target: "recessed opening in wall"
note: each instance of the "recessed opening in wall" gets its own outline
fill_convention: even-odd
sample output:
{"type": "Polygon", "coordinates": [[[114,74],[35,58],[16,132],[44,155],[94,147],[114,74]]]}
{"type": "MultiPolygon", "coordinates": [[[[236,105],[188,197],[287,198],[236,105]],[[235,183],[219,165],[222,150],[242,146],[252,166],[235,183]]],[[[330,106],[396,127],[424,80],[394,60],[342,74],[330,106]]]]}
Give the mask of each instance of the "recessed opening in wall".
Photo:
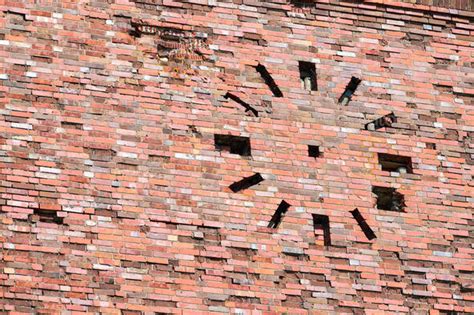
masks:
{"type": "Polygon", "coordinates": [[[299,67],[301,86],[304,89],[308,91],[317,91],[317,83],[316,68],[314,63],[302,61],[299,61],[299,67]]]}
{"type": "Polygon", "coordinates": [[[284,200],[283,200],[278,207],[271,219],[268,225],[269,228],[277,228],[281,222],[282,219],[284,215],[287,211],[290,206],[291,205],[284,200]]]}
{"type": "Polygon", "coordinates": [[[357,208],[351,211],[350,211],[354,218],[357,222],[361,228],[367,238],[367,239],[371,240],[377,237],[376,236],[376,235],[367,223],[362,215],[358,209],[357,208]]]}
{"type": "Polygon", "coordinates": [[[308,155],[315,158],[319,157],[321,154],[319,146],[313,145],[308,145],[308,155]]]}
{"type": "Polygon", "coordinates": [[[378,153],[378,159],[379,163],[382,167],[383,171],[393,172],[397,172],[401,174],[409,173],[413,173],[412,161],[411,157],[402,156],[382,153],[378,153]]]}
{"type": "Polygon", "coordinates": [[[241,180],[230,185],[229,188],[235,193],[242,190],[249,188],[255,185],[257,185],[264,180],[260,173],[255,173],[254,175],[247,177],[246,177],[241,180]]]}
{"type": "Polygon", "coordinates": [[[314,0],[290,0],[290,3],[296,7],[299,8],[308,8],[316,6],[314,0]]]}
{"type": "Polygon", "coordinates": [[[63,217],[59,217],[57,214],[57,211],[53,210],[48,210],[36,208],[33,213],[33,221],[37,221],[41,222],[50,223],[63,224],[64,222],[63,217]]]}
{"type": "Polygon", "coordinates": [[[313,222],[314,230],[321,230],[323,231],[324,243],[325,246],[330,246],[331,244],[330,228],[330,224],[329,217],[325,215],[312,214],[313,218],[313,222]]]}
{"type": "Polygon", "coordinates": [[[362,81],[358,78],[354,77],[352,77],[350,81],[347,85],[344,92],[343,93],[339,99],[340,100],[337,101],[343,105],[347,105],[350,101],[352,97],[359,85],[362,81]]]}
{"type": "Polygon", "coordinates": [[[242,156],[251,156],[251,149],[250,138],[246,137],[237,136],[229,135],[225,135],[215,134],[214,137],[215,142],[215,146],[217,150],[222,150],[227,151],[233,154],[238,154],[242,156]]]}
{"type": "Polygon", "coordinates": [[[377,209],[383,210],[396,211],[403,212],[406,206],[404,196],[400,193],[394,188],[385,187],[377,186],[373,186],[372,191],[377,197],[376,205],[377,209]]]}

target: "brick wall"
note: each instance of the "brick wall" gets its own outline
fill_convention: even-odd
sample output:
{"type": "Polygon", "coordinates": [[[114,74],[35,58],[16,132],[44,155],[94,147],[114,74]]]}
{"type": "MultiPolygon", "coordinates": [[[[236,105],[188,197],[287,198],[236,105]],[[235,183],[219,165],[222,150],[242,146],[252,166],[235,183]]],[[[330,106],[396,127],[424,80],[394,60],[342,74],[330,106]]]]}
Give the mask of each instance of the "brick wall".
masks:
{"type": "Polygon", "coordinates": [[[250,1],[95,0],[91,1],[7,1],[0,5],[0,241],[0,310],[14,314],[80,312],[111,314],[225,313],[248,314],[367,313],[467,314],[474,312],[473,293],[474,114],[473,27],[471,13],[377,4],[330,1],[291,5],[284,0],[250,1]],[[404,209],[382,210],[373,191],[395,189],[404,199],[404,209]],[[307,90],[302,87],[299,61],[316,68],[316,85],[307,90]],[[390,172],[381,164],[387,157],[392,165],[412,159],[407,171],[390,172]],[[241,180],[258,173],[260,183],[240,188],[241,180]],[[362,80],[356,87],[348,85],[352,77],[362,80]],[[276,209],[282,210],[280,221],[276,209]]]}

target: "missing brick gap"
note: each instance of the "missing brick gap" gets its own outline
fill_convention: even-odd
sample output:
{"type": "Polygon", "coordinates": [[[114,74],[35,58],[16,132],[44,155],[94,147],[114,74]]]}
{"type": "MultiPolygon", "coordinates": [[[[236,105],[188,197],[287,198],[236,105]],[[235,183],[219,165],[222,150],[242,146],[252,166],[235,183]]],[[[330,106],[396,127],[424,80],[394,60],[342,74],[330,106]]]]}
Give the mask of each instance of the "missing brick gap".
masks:
{"type": "Polygon", "coordinates": [[[215,134],[214,137],[215,144],[215,148],[220,151],[227,151],[233,154],[237,154],[243,156],[251,156],[251,146],[249,137],[245,137],[229,135],[225,135],[215,134]]]}
{"type": "Polygon", "coordinates": [[[258,111],[250,105],[237,96],[229,92],[227,92],[224,96],[225,99],[230,99],[237,103],[243,107],[245,108],[245,112],[250,112],[256,117],[260,116],[259,115],[258,111]]]}
{"type": "Polygon", "coordinates": [[[413,172],[412,161],[411,157],[395,155],[391,154],[382,153],[378,153],[378,161],[381,166],[383,171],[393,172],[397,172],[401,174],[405,174],[408,173],[412,174],[413,172]]]}
{"type": "Polygon", "coordinates": [[[35,208],[33,213],[32,220],[33,222],[37,222],[54,223],[60,225],[64,224],[64,222],[63,217],[59,217],[56,210],[50,210],[35,208]]]}
{"type": "Polygon", "coordinates": [[[365,126],[365,130],[373,131],[386,127],[391,127],[393,123],[397,123],[397,119],[394,113],[393,112],[391,113],[383,116],[373,121],[366,124],[365,126]]]}
{"type": "Polygon", "coordinates": [[[385,187],[377,186],[373,186],[372,191],[376,196],[377,199],[376,204],[377,209],[382,210],[404,212],[404,208],[406,207],[404,195],[400,193],[394,188],[385,187]]]}
{"type": "Polygon", "coordinates": [[[371,240],[377,237],[376,236],[376,235],[367,223],[358,209],[357,208],[352,211],[350,211],[354,218],[357,222],[361,228],[367,238],[367,239],[371,240]]]}
{"type": "Polygon", "coordinates": [[[302,61],[299,61],[299,70],[300,76],[301,88],[308,91],[317,91],[317,83],[316,68],[314,63],[302,61]]]}
{"type": "Polygon", "coordinates": [[[317,158],[321,156],[320,147],[315,145],[308,145],[308,156],[311,157],[317,158]]]}
{"type": "Polygon", "coordinates": [[[325,246],[331,246],[330,227],[330,223],[328,215],[324,215],[313,214],[312,213],[314,230],[321,230],[323,231],[324,243],[325,246]]]}
{"type": "Polygon", "coordinates": [[[269,72],[268,71],[264,65],[260,64],[259,63],[256,67],[257,72],[259,72],[261,76],[272,92],[275,97],[283,97],[283,94],[269,72]]]}
{"type": "Polygon", "coordinates": [[[362,81],[358,78],[354,77],[352,77],[350,81],[346,87],[344,92],[339,99],[338,102],[342,104],[342,105],[346,105],[351,101],[352,97],[359,85],[362,81]]]}
{"type": "Polygon", "coordinates": [[[230,185],[229,188],[235,193],[246,189],[258,184],[264,180],[260,173],[256,173],[250,177],[246,177],[241,180],[230,185]]]}
{"type": "Polygon", "coordinates": [[[287,211],[288,209],[291,205],[284,200],[283,199],[272,217],[268,225],[268,228],[277,228],[281,222],[282,218],[287,211]]]}

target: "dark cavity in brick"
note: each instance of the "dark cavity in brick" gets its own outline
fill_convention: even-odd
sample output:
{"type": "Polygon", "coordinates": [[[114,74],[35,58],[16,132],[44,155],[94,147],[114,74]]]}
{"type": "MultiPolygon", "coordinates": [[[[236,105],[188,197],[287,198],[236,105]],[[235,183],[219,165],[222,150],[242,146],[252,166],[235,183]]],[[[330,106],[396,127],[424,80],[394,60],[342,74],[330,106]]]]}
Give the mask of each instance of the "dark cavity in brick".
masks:
{"type": "Polygon", "coordinates": [[[260,173],[256,173],[250,177],[246,177],[241,180],[230,185],[229,188],[235,193],[253,186],[258,184],[264,180],[260,173]]]}
{"type": "Polygon", "coordinates": [[[56,210],[49,210],[37,208],[35,208],[32,216],[31,217],[31,221],[33,222],[37,222],[37,221],[41,222],[50,223],[60,224],[60,225],[64,224],[64,222],[63,218],[58,216],[56,210]]]}
{"type": "Polygon", "coordinates": [[[375,238],[376,238],[376,236],[372,229],[370,227],[365,220],[358,209],[357,208],[352,211],[350,211],[353,216],[361,228],[367,238],[367,239],[371,240],[375,238]]]}
{"type": "Polygon", "coordinates": [[[319,157],[321,154],[319,146],[312,145],[308,145],[308,155],[315,158],[319,157]]]}
{"type": "Polygon", "coordinates": [[[290,0],[290,3],[296,7],[299,8],[308,8],[315,7],[315,3],[314,0],[290,0]]]}
{"type": "Polygon", "coordinates": [[[406,206],[404,197],[401,193],[397,192],[395,188],[382,187],[378,186],[373,186],[372,191],[377,197],[377,201],[376,203],[377,209],[383,210],[396,211],[403,212],[406,206]]]}
{"type": "Polygon", "coordinates": [[[342,104],[343,105],[347,105],[350,101],[352,98],[352,96],[355,92],[361,82],[361,80],[355,77],[352,77],[350,81],[346,87],[344,92],[339,99],[338,102],[342,104]]]}
{"type": "Polygon", "coordinates": [[[283,97],[283,94],[269,72],[268,71],[264,65],[260,64],[256,67],[257,73],[258,71],[272,92],[275,97],[283,97]]]}
{"type": "Polygon", "coordinates": [[[387,127],[391,127],[393,123],[397,123],[397,119],[394,113],[393,112],[391,113],[383,116],[373,121],[366,124],[365,126],[365,130],[374,131],[381,128],[387,127]]]}
{"type": "Polygon", "coordinates": [[[281,222],[283,216],[291,205],[284,200],[283,199],[272,217],[268,225],[269,228],[277,228],[281,222]]]}
{"type": "Polygon", "coordinates": [[[325,246],[330,246],[331,244],[330,229],[330,225],[329,216],[325,215],[312,214],[313,218],[313,225],[315,230],[319,230],[318,229],[323,231],[324,243],[325,246]]]}
{"type": "Polygon", "coordinates": [[[308,91],[317,91],[317,83],[316,68],[314,63],[302,61],[299,61],[299,67],[300,79],[302,88],[308,91]]]}
{"type": "Polygon", "coordinates": [[[245,112],[249,112],[249,111],[256,117],[258,117],[258,111],[250,105],[241,99],[237,96],[229,92],[223,97],[226,99],[230,99],[237,103],[243,107],[245,108],[245,112]]]}
{"type": "Polygon", "coordinates": [[[378,159],[379,163],[382,167],[383,171],[393,172],[397,172],[401,174],[408,173],[413,173],[412,161],[411,157],[402,156],[382,153],[378,153],[378,159]]]}
{"type": "Polygon", "coordinates": [[[225,135],[215,134],[214,136],[215,146],[217,150],[222,150],[227,151],[233,154],[237,154],[243,156],[251,156],[251,149],[250,138],[246,137],[237,136],[229,135],[225,135]]]}

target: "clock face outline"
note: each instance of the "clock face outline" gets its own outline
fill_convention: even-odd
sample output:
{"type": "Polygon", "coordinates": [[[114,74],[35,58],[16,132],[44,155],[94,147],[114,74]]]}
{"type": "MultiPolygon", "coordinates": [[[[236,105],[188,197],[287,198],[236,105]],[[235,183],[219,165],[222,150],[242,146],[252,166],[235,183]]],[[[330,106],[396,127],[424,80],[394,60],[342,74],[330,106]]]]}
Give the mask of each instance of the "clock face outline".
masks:
{"type": "MultiPolygon", "coordinates": [[[[318,239],[317,233],[319,229],[321,235],[322,233],[324,246],[327,248],[332,245],[331,240],[330,216],[316,213],[310,213],[312,216],[314,233],[317,241],[318,239]]],[[[251,175],[238,179],[227,187],[235,194],[239,193],[267,181],[258,171],[251,175]]],[[[284,98],[283,94],[279,88],[277,83],[273,78],[271,74],[262,63],[258,62],[256,66],[252,65],[261,76],[268,88],[272,93],[274,98],[284,98]]],[[[267,228],[273,232],[277,230],[280,225],[284,220],[287,213],[293,206],[285,200],[283,198],[268,223],[267,228]]],[[[364,234],[368,241],[372,241],[377,237],[357,207],[349,212],[364,234]]],[[[251,112],[257,121],[260,117],[254,107],[240,97],[237,97],[229,91],[224,98],[234,102],[237,106],[239,105],[243,107],[245,113],[251,112]]],[[[352,77],[346,89],[337,102],[346,105],[351,99],[361,81],[360,79],[352,77]],[[353,81],[356,81],[355,88],[353,81]]],[[[312,145],[308,145],[308,153],[311,157],[311,149],[312,145]]],[[[319,158],[319,145],[318,148],[318,155],[312,157],[319,158]]],[[[325,200],[320,197],[321,204],[325,200]]],[[[269,115],[271,118],[271,111],[269,115]]]]}

